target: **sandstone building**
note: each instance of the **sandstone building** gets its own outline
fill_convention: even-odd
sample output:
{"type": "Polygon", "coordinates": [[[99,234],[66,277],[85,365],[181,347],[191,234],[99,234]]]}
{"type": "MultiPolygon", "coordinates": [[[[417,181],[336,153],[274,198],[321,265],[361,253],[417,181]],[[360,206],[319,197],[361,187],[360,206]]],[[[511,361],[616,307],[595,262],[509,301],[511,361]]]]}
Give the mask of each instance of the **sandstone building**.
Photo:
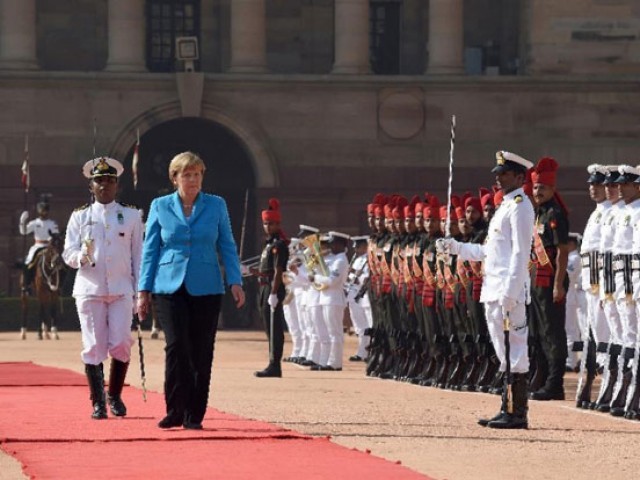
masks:
{"type": "MultiPolygon", "coordinates": [[[[35,201],[43,194],[51,197],[53,216],[63,228],[72,209],[88,200],[88,191],[79,167],[95,153],[121,159],[129,168],[138,130],[141,138],[138,187],[133,188],[130,170],[122,179],[122,199],[146,208],[153,197],[168,190],[167,163],[174,154],[189,148],[202,154],[207,163],[206,190],[223,195],[228,201],[236,237],[240,241],[245,195],[249,195],[244,257],[258,253],[261,236],[258,213],[271,195],[281,199],[287,233],[296,234],[298,222],[355,234],[366,232],[364,206],[377,191],[403,193],[446,192],[451,115],[457,115],[454,190],[462,191],[493,183],[488,168],[497,149],[509,149],[533,160],[551,154],[563,165],[560,183],[573,213],[573,229],[581,229],[590,204],[585,192],[585,166],[594,161],[640,163],[640,2],[629,0],[0,0],[0,292],[16,295],[18,291],[15,261],[23,255],[23,240],[18,234],[18,218],[26,199],[20,184],[20,167],[28,134],[32,185],[26,201],[33,215],[35,201]],[[194,62],[176,60],[176,38],[197,38],[198,57],[194,62]]],[[[194,53],[188,39],[181,54],[194,53]]]]}

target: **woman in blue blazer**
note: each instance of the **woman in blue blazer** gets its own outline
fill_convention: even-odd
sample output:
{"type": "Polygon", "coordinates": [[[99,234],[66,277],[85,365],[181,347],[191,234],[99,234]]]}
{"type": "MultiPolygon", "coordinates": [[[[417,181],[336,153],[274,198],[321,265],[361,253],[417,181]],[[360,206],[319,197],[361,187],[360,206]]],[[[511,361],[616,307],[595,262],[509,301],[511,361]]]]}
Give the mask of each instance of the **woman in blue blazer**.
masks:
{"type": "Polygon", "coordinates": [[[161,428],[182,427],[190,429],[200,429],[207,406],[215,340],[219,315],[224,288],[219,258],[220,255],[226,279],[238,308],[244,304],[240,266],[225,200],[220,197],[201,192],[205,164],[198,156],[190,152],[184,152],[173,158],[169,166],[169,176],[176,189],[175,193],[154,199],[150,207],[146,228],[138,288],[138,312],[143,319],[150,312],[151,300],[165,334],[165,390],[166,416],[157,424],[161,428]]]}

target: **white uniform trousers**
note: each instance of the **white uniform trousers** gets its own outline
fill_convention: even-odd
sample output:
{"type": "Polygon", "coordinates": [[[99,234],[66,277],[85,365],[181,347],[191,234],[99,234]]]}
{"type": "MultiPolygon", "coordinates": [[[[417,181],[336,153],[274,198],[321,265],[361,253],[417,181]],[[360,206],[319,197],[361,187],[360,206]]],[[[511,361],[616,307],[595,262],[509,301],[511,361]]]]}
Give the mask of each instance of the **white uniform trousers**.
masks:
{"type": "Polygon", "coordinates": [[[77,296],[75,300],[81,327],[83,349],[81,357],[84,364],[97,365],[106,360],[109,355],[114,359],[126,363],[130,360],[131,347],[134,342],[131,334],[133,299],[131,295],[121,295],[117,296],[77,296]]]}
{"type": "MultiPolygon", "coordinates": [[[[589,291],[585,292],[587,307],[588,324],[594,337],[594,341],[598,343],[602,342],[607,344],[610,340],[611,333],[602,303],[597,292],[595,294],[589,291]]],[[[588,331],[583,330],[583,338],[588,340],[588,331]]]]}
{"type": "Polygon", "coordinates": [[[301,331],[300,348],[299,356],[302,357],[307,358],[311,336],[312,328],[308,313],[306,304],[304,301],[304,291],[301,289],[294,289],[299,323],[301,331]]]}
{"type": "Polygon", "coordinates": [[[328,330],[323,319],[322,307],[319,305],[307,306],[309,318],[312,323],[313,329],[309,349],[308,359],[320,365],[327,365],[330,349],[330,339],[328,330]]]}
{"type": "Polygon", "coordinates": [[[603,307],[610,333],[610,343],[622,345],[622,325],[616,302],[612,299],[605,299],[603,303],[603,307]]]}
{"type": "MultiPolygon", "coordinates": [[[[512,373],[525,373],[529,371],[529,363],[527,339],[528,339],[528,329],[526,321],[526,309],[524,303],[518,303],[510,313],[510,328],[509,332],[510,346],[510,367],[512,373]]],[[[485,312],[488,328],[495,351],[500,361],[500,371],[506,371],[506,364],[503,322],[503,313],[498,301],[492,301],[485,304],[485,312]]]]}
{"type": "Polygon", "coordinates": [[[356,334],[358,337],[358,347],[356,355],[362,358],[367,357],[367,352],[366,348],[369,344],[370,338],[364,335],[365,330],[369,327],[368,321],[364,307],[358,303],[353,298],[354,295],[350,295],[348,299],[349,314],[356,334]]]}
{"type": "MultiPolygon", "coordinates": [[[[578,306],[577,302],[567,303],[565,305],[565,328],[567,340],[567,344],[568,352],[566,364],[568,367],[573,369],[576,365],[578,360],[578,352],[573,350],[574,343],[580,341],[582,337],[579,321],[578,306]]],[[[574,300],[578,300],[575,296],[574,300]]]]}
{"type": "Polygon", "coordinates": [[[624,286],[624,277],[622,272],[616,272],[615,276],[616,288],[615,296],[621,324],[622,332],[622,340],[621,344],[626,348],[635,348],[637,333],[637,319],[635,305],[636,302],[632,299],[632,295],[625,295],[624,286]]]}
{"type": "Polygon", "coordinates": [[[326,305],[322,307],[322,315],[329,334],[330,343],[329,354],[326,363],[320,364],[330,366],[334,368],[342,368],[343,353],[344,347],[344,337],[343,322],[345,307],[338,305],[326,305]]]}
{"type": "Polygon", "coordinates": [[[285,317],[292,344],[292,348],[290,357],[299,357],[301,348],[302,332],[299,319],[295,296],[293,296],[289,302],[283,306],[284,317],[285,317]]]}

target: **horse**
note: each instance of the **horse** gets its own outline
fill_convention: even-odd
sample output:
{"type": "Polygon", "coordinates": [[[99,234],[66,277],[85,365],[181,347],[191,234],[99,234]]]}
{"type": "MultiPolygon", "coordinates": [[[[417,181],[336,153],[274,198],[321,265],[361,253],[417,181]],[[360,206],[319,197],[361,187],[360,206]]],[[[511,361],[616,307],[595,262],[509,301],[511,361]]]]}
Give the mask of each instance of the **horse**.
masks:
{"type": "MultiPolygon", "coordinates": [[[[61,279],[66,267],[62,258],[64,240],[62,234],[50,232],[51,238],[48,245],[39,251],[34,257],[35,273],[33,285],[35,294],[39,304],[39,312],[40,328],[38,332],[38,339],[49,338],[59,339],[56,323],[58,314],[59,296],[59,289],[62,283],[61,279]]],[[[22,299],[22,321],[21,338],[26,338],[28,311],[28,288],[23,288],[22,299]]]]}

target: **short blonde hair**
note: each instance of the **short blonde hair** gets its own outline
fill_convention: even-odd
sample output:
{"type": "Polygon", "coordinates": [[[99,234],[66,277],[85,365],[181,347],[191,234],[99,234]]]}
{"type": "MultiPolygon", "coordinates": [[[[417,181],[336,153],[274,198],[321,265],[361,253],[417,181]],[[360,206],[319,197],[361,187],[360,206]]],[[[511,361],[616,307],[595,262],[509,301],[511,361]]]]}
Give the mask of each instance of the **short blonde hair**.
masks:
{"type": "Polygon", "coordinates": [[[194,167],[200,167],[203,174],[206,169],[204,162],[196,153],[188,151],[176,155],[171,161],[169,165],[169,178],[173,181],[177,175],[187,169],[194,167]]]}

